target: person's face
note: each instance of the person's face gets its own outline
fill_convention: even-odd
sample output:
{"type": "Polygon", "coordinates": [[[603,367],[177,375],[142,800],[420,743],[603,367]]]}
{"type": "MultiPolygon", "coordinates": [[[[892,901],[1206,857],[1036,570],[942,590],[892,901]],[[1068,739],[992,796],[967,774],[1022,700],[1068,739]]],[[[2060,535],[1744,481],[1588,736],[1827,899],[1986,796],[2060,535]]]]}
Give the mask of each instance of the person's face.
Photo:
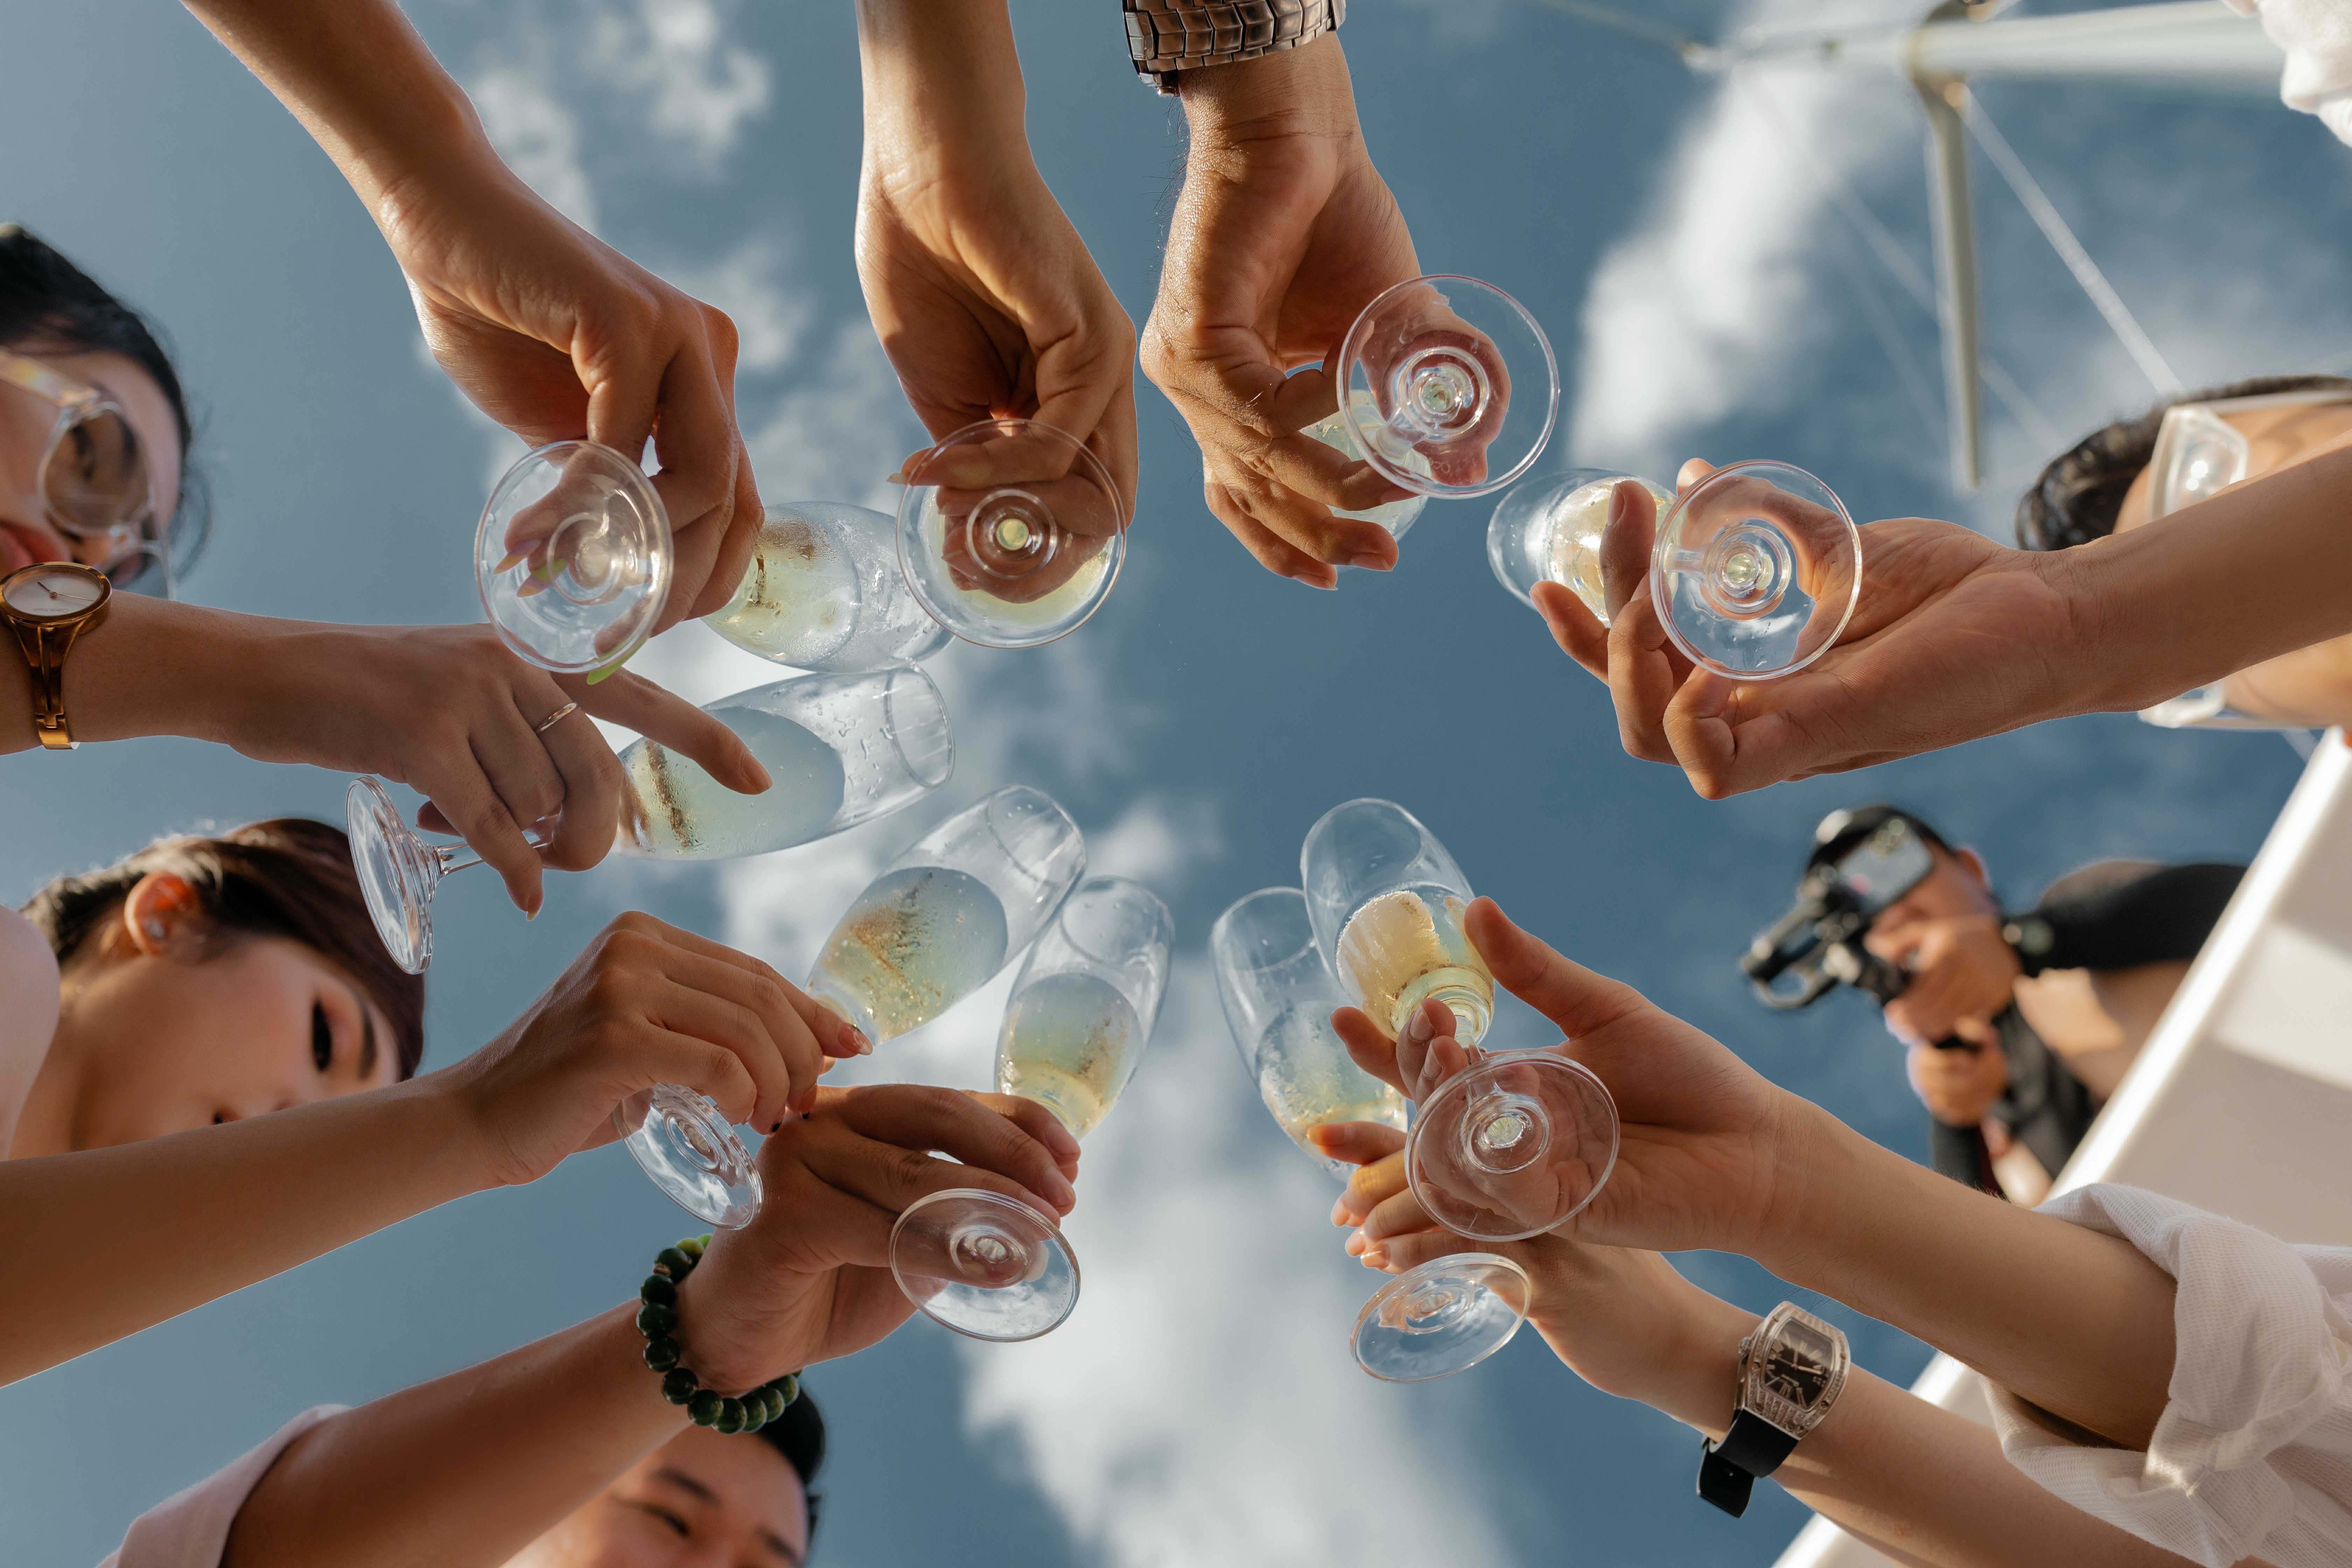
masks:
{"type": "Polygon", "coordinates": [[[1989,915],[1998,913],[1983,863],[1974,851],[1964,847],[1955,854],[1931,844],[1927,845],[1935,868],[1916,887],[1878,913],[1870,928],[1874,932],[1890,931],[1926,921],[1968,915],[1989,915]]]}
{"type": "Polygon", "coordinates": [[[114,935],[104,953],[79,958],[66,972],[60,1037],[69,1034],[74,1090],[66,1134],[71,1149],[106,1148],[390,1085],[398,1076],[396,1047],[388,1023],[352,980],[314,949],[287,938],[249,938],[206,955],[187,956],[185,929],[165,937],[114,935]]]}
{"type": "Polygon", "coordinates": [[[781,1454],[755,1437],[690,1427],[631,1469],[510,1564],[509,1568],[800,1568],[808,1548],[805,1500],[797,1475],[781,1454]]]}
{"type": "MultiPolygon", "coordinates": [[[[2249,483],[2352,442],[2352,402],[2333,404],[2293,405],[2231,411],[2221,416],[2247,438],[2251,447],[2247,478],[2239,483],[2249,483]]],[[[2118,511],[2115,532],[2120,536],[2148,522],[2153,465],[2142,468],[2128,489],[2118,511]]]]}
{"type": "MultiPolygon", "coordinates": [[[[74,561],[102,567],[111,563],[87,558],[96,541],[77,552],[75,542],[59,532],[50,520],[39,482],[40,462],[58,419],[57,405],[17,386],[0,382],[0,575],[35,562],[74,561]]],[[[178,493],[182,456],[176,421],[163,389],[136,362],[120,353],[47,353],[19,347],[16,351],[108,395],[123,410],[151,464],[159,514],[152,528],[159,534],[170,521],[170,510],[178,493]]]]}

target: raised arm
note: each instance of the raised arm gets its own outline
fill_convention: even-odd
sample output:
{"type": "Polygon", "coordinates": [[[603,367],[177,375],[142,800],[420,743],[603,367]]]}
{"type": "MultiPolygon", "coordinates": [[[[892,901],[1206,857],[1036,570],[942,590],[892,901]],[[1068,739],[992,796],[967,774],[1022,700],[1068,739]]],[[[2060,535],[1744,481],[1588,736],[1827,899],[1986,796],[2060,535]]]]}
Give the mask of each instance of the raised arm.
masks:
{"type": "MultiPolygon", "coordinates": [[[[634,1303],[486,1363],[334,1416],[291,1444],[245,1502],[222,1568],[285,1568],[320,1563],[362,1568],[428,1562],[445,1568],[496,1568],[687,1424],[645,1363],[634,1303]]],[[[760,1152],[766,1202],[750,1227],[719,1235],[677,1292],[680,1358],[706,1388],[730,1393],[863,1348],[893,1331],[913,1310],[888,1270],[888,1236],[898,1212],[925,1194],[955,1186],[986,1186],[1057,1218],[1071,1207],[1077,1144],[1042,1107],[1022,1100],[901,1086],[823,1091],[812,1115],[788,1121],[760,1152]]]]}
{"type": "Polygon", "coordinates": [[[814,1100],[823,1056],[856,1054],[854,1034],[763,964],[641,914],[619,916],[514,1026],[462,1062],[403,1085],[119,1146],[0,1162],[0,1252],[41,1261],[42,1289],[0,1294],[0,1384],[34,1373],[286,1269],[405,1217],[476,1190],[534,1180],[572,1152],[611,1141],[614,1108],[657,1082],[680,1082],[711,1097],[732,1120],[771,1126],[814,1100]]]}
{"type": "Polygon", "coordinates": [[[391,0],[187,0],[189,8],[288,106],[342,172],[383,235],[408,282],[428,347],[456,384],[488,415],[533,445],[583,435],[637,458],[650,436],[662,466],[654,479],[677,537],[677,569],[658,626],[716,610],[730,596],[754,545],[761,510],[733,412],[736,331],[725,314],[688,297],[587,234],[532,193],[491,150],[472,107],[391,0]]]}

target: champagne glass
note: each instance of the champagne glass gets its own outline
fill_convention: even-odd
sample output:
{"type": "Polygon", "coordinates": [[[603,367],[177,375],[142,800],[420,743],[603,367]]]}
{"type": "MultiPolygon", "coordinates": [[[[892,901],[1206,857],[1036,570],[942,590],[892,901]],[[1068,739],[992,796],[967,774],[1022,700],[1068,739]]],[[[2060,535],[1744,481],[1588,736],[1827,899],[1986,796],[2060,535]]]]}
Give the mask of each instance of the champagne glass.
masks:
{"type": "Polygon", "coordinates": [[[767,508],[750,564],[730,602],[703,623],[732,644],[766,659],[803,670],[852,673],[922,660],[944,647],[952,637],[915,599],[898,562],[893,518],[844,502],[793,502],[767,508]]]}
{"type": "MultiPolygon", "coordinates": [[[[1076,888],[1028,954],[1012,993],[1001,1028],[996,1066],[997,1088],[1045,1104],[1076,1137],[1084,1138],[1099,1123],[1130,1079],[1150,1037],[1167,982],[1173,923],[1162,901],[1138,882],[1098,878],[1076,888]]],[[[1003,1342],[1035,1338],[1056,1328],[1074,1308],[1080,1289],[1078,1262],[1058,1228],[1034,1210],[982,1189],[934,1193],[908,1207],[893,1229],[891,1262],[897,1282],[927,1316],[969,1337],[1003,1342]]]]}
{"type": "MultiPolygon", "coordinates": [[[[1335,517],[1372,522],[1400,540],[1426,506],[1428,496],[1417,493],[1359,510],[1330,509],[1335,517]]],[[[1366,455],[1350,430],[1348,416],[1335,409],[1334,413],[1306,427],[1301,433],[1336,450],[1351,461],[1363,461],[1366,455]]],[[[1427,461],[1417,454],[1410,454],[1405,461],[1418,472],[1427,469],[1427,461]]],[[[1377,415],[1365,409],[1361,416],[1376,420],[1377,415]]],[[[1369,404],[1369,392],[1355,395],[1369,404]]]]}
{"type": "Polygon", "coordinates": [[[1528,312],[1507,294],[1466,276],[1432,275],[1395,285],[1369,303],[1347,332],[1335,363],[1339,416],[1364,460],[1391,482],[1415,495],[1464,498],[1492,493],[1511,484],[1531,467],[1551,435],[1560,389],[1556,361],[1547,338],[1528,312]]]}
{"type": "Polygon", "coordinates": [[[1838,496],[1811,474],[1783,462],[1748,461],[1726,466],[1680,494],[1659,521],[1650,576],[1652,601],[1673,643],[1693,663],[1736,680],[1769,679],[1803,668],[1837,642],[1857,604],[1863,566],[1860,532],[1838,496]]]}
{"type": "Polygon", "coordinates": [[[1674,505],[1674,495],[1648,480],[1610,469],[1574,468],[1526,479],[1505,494],[1493,514],[1487,535],[1487,556],[1496,578],[1514,595],[1533,607],[1532,592],[1537,582],[1550,581],[1570,588],[1604,627],[1611,624],[1601,572],[1600,552],[1615,485],[1630,479],[1650,491],[1663,517],[1674,505]]]}
{"type": "Polygon", "coordinates": [[[617,450],[584,439],[545,445],[523,456],[497,481],[479,521],[476,539],[478,588],[488,617],[509,649],[535,665],[561,673],[588,673],[619,667],[650,636],[675,570],[670,524],[658,496],[637,463],[617,450]]]}
{"type": "MultiPolygon", "coordinates": [[[[1469,1065],[1427,1095],[1406,1142],[1406,1173],[1412,1194],[1438,1224],[1472,1239],[1515,1241],[1551,1229],[1588,1204],[1612,1167],[1619,1136],[1616,1108],[1596,1074],[1551,1051],[1484,1053],[1475,1047],[1492,1021],[1492,979],[1461,924],[1471,889],[1451,856],[1418,820],[1395,803],[1360,798],[1334,808],[1311,828],[1302,850],[1303,889],[1318,946],[1345,991],[1392,1037],[1427,1000],[1451,1009],[1469,1065]]],[[[1359,1318],[1352,1345],[1366,1372],[1389,1381],[1419,1381],[1461,1371],[1501,1347],[1525,1316],[1527,1284],[1523,1270],[1493,1254],[1441,1257],[1399,1276],[1374,1294],[1359,1318]]]]}
{"type": "Polygon", "coordinates": [[[1025,647],[1050,642],[1077,628],[1112,591],[1124,554],[1126,509],[1108,468],[1075,437],[1034,419],[990,419],[962,428],[908,462],[898,517],[898,552],[906,581],[927,613],[956,636],[988,647],[1025,647]]]}
{"type": "Polygon", "coordinates": [[[805,988],[878,1044],[922,1026],[986,984],[1035,938],[1084,872],[1084,837],[1060,805],[1041,791],[1016,784],[1001,790],[943,821],[901,853],[856,897],[823,944],[805,988]]]}
{"type": "Polygon", "coordinates": [[[1319,953],[1303,893],[1294,888],[1265,888],[1229,906],[1211,929],[1209,948],[1223,1012],[1237,1048],[1270,1113],[1296,1145],[1344,1182],[1356,1167],[1318,1151],[1307,1135],[1325,1123],[1368,1121],[1404,1131],[1407,1103],[1402,1094],[1357,1067],[1330,1025],[1330,1014],[1346,1001],[1319,953]]]}

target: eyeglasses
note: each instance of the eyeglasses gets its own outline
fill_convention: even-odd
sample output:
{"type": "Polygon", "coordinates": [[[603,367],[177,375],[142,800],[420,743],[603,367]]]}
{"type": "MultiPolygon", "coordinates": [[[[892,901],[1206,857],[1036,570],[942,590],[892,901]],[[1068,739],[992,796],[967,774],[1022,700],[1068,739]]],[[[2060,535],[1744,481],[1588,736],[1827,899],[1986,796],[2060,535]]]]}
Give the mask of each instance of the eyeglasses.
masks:
{"type": "Polygon", "coordinates": [[[2149,521],[2153,521],[2208,499],[2249,477],[2252,454],[2252,439],[2227,421],[2226,415],[2278,407],[2325,405],[2352,402],[2352,393],[2336,387],[2175,405],[2163,416],[2150,460],[2149,521]]]}
{"type": "Polygon", "coordinates": [[[175,557],[191,560],[202,542],[203,524],[190,516],[175,516],[169,530],[160,526],[152,465],[124,410],[105,394],[27,356],[0,350],[0,382],[37,396],[56,408],[56,419],[42,452],[37,475],[48,521],[75,543],[77,558],[103,571],[118,586],[129,587],[143,579],[151,567],[161,568],[163,595],[176,597],[175,557]]]}

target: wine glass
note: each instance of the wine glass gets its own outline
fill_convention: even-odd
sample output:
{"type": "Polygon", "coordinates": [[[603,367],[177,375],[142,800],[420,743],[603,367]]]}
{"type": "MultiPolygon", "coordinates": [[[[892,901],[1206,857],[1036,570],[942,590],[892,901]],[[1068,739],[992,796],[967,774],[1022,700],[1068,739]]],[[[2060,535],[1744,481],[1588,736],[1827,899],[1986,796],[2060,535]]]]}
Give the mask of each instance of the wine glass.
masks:
{"type": "Polygon", "coordinates": [[[674,553],[669,521],[656,492],[636,462],[615,449],[588,440],[564,440],[541,447],[520,458],[496,483],[476,532],[477,584],[486,612],[506,645],[520,658],[551,671],[578,674],[616,668],[650,636],[673,577],[674,553]]]}
{"type": "Polygon", "coordinates": [[[823,944],[805,988],[878,1044],[924,1026],[991,980],[1038,934],[1084,872],[1084,837],[1060,805],[1039,790],[1016,784],[998,791],[942,822],[903,851],[856,897],[823,944]]]}
{"type": "Polygon", "coordinates": [[[1838,498],[1822,480],[1791,465],[1767,460],[1728,464],[1681,493],[1659,522],[1649,581],[1654,605],[1673,643],[1693,663],[1734,679],[1767,679],[1803,668],[1837,642],[1857,604],[1863,566],[1860,531],[1838,498]]]}
{"type": "MultiPolygon", "coordinates": [[[[1426,1000],[1451,1009],[1469,1064],[1427,1096],[1406,1140],[1406,1172],[1412,1193],[1438,1224],[1469,1238],[1509,1242],[1549,1230],[1588,1204],[1613,1165],[1619,1132],[1616,1108],[1598,1077],[1569,1058],[1549,1052],[1477,1050],[1492,1017],[1492,979],[1460,923],[1472,892],[1451,856],[1418,820],[1395,803],[1361,798],[1334,808],[1312,827],[1301,850],[1305,899],[1318,949],[1347,994],[1392,1038],[1426,1000]]],[[[1386,1381],[1417,1381],[1457,1373],[1500,1347],[1525,1315],[1527,1279],[1515,1264],[1489,1253],[1436,1258],[1393,1279],[1374,1294],[1359,1318],[1353,1342],[1359,1364],[1386,1381]]]]}
{"type": "Polygon", "coordinates": [[[1319,952],[1302,893],[1296,888],[1269,888],[1249,894],[1228,908],[1211,929],[1209,948],[1223,1012],[1237,1049],[1267,1109],[1296,1145],[1344,1182],[1356,1167],[1319,1152],[1308,1138],[1314,1129],[1328,1123],[1363,1121],[1405,1130],[1407,1102],[1401,1093],[1357,1067],[1330,1025],[1330,1015],[1346,1001],[1319,952]]]}
{"type": "Polygon", "coordinates": [[[1365,461],[1391,482],[1415,495],[1465,498],[1499,491],[1525,473],[1542,451],[1556,420],[1559,382],[1551,346],[1533,318],[1513,298],[1475,279],[1434,274],[1394,285],[1369,303],[1347,332],[1335,364],[1339,415],[1365,461]]]}
{"type": "MultiPolygon", "coordinates": [[[[1030,952],[1016,980],[1000,1031],[996,1067],[997,1088],[1045,1105],[1076,1137],[1084,1138],[1098,1124],[1128,1084],[1148,1042],[1165,987],[1173,937],[1172,921],[1162,901],[1139,883],[1097,878],[1076,888],[1030,952]]],[[[1080,1289],[1078,1261],[1055,1226],[1034,1210],[981,1189],[953,1189],[931,1194],[910,1205],[894,1227],[890,1262],[900,1289],[930,1318],[970,1337],[1003,1342],[1035,1338],[1057,1327],[1074,1308],[1080,1289]]]]}
{"type": "Polygon", "coordinates": [[[1533,607],[1532,592],[1537,582],[1550,581],[1570,588],[1604,627],[1611,624],[1601,572],[1600,551],[1616,484],[1630,479],[1650,491],[1662,516],[1675,502],[1671,493],[1645,479],[1610,469],[1575,468],[1525,479],[1504,495],[1494,512],[1487,533],[1487,556],[1497,580],[1518,599],[1533,607]]]}
{"type": "Polygon", "coordinates": [[[1075,437],[1036,420],[1006,418],[982,421],[955,432],[908,462],[898,517],[898,552],[907,583],[928,614],[959,637],[989,647],[1026,647],[1050,642],[1075,629],[1092,615],[1114,586],[1124,554],[1127,511],[1108,468],[1075,437]]]}
{"type": "MultiPolygon", "coordinates": [[[[1381,502],[1368,508],[1351,510],[1330,508],[1335,517],[1372,522],[1400,540],[1426,507],[1428,496],[1417,493],[1394,500],[1381,502]]],[[[1348,416],[1336,411],[1307,427],[1301,433],[1334,449],[1351,461],[1364,461],[1364,452],[1349,428],[1348,416]]],[[[1412,453],[1406,461],[1419,471],[1427,469],[1426,459],[1412,453]]],[[[1356,395],[1369,403],[1369,392],[1356,395]]],[[[1377,418],[1376,415],[1366,412],[1365,418],[1377,418]]]]}
{"type": "Polygon", "coordinates": [[[883,513],[845,503],[818,501],[768,506],[750,564],[730,602],[702,620],[726,640],[761,658],[803,670],[849,673],[919,661],[946,647],[952,636],[915,600],[897,559],[895,521],[883,513]]]}

